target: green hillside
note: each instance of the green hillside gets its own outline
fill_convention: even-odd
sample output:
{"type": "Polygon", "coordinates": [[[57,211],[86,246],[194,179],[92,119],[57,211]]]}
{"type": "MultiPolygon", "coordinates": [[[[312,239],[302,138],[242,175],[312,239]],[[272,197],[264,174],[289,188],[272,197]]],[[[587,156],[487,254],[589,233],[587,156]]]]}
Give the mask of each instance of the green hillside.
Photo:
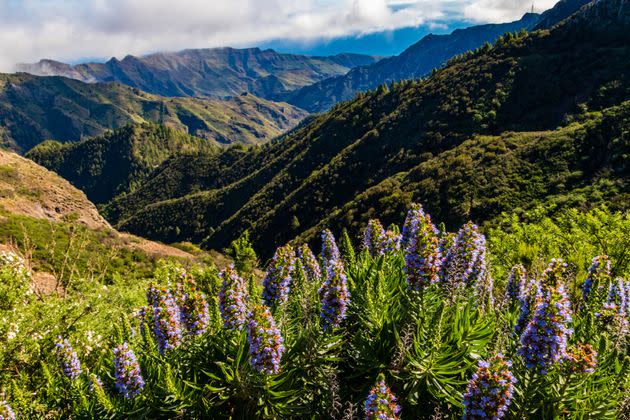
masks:
{"type": "MultiPolygon", "coordinates": [[[[554,30],[503,36],[495,45],[458,57],[426,79],[383,87],[339,105],[282,140],[243,155],[221,173],[231,183],[204,179],[180,187],[173,172],[181,171],[185,162],[174,160],[177,169],[170,170],[167,161],[155,175],[174,180],[167,197],[152,192],[150,183],[128,196],[133,214],[124,213],[125,203],[116,203],[109,219],[123,229],[168,241],[190,239],[212,248],[226,246],[232,238],[249,228],[255,245],[265,252],[297,235],[308,234],[320,221],[338,214],[346,206],[359,208],[356,214],[344,214],[342,224],[351,226],[374,211],[381,214],[391,201],[440,197],[437,202],[423,200],[437,219],[452,227],[472,217],[483,222],[514,206],[530,207],[556,196],[556,202],[567,196],[589,206],[588,191],[582,196],[573,196],[575,188],[591,188],[595,203],[605,195],[621,205],[627,189],[627,104],[622,102],[630,98],[630,51],[628,40],[627,1],[598,2],[554,30]],[[481,177],[484,172],[489,185],[474,192],[465,188],[471,174],[481,177]],[[612,151],[595,160],[589,145],[596,140],[600,150],[612,151]],[[485,136],[494,136],[505,144],[506,156],[494,157],[503,151],[485,136]],[[380,199],[358,203],[380,189],[387,191],[380,199]],[[508,181],[492,175],[492,171],[507,171],[508,181]],[[481,170],[480,163],[496,164],[494,169],[481,170]],[[438,173],[448,174],[444,180],[435,178],[438,173]],[[474,147],[477,157],[469,155],[469,147],[474,147]]],[[[391,220],[400,220],[402,213],[391,210],[391,220]]]]}
{"type": "Polygon", "coordinates": [[[115,83],[91,84],[60,77],[39,77],[26,74],[0,75],[0,145],[23,153],[46,139],[54,139],[65,142],[103,134],[106,130],[119,128],[131,123],[151,122],[163,124],[187,132],[192,135],[224,144],[236,143],[255,144],[269,140],[295,125],[306,116],[305,112],[287,104],[270,102],[251,95],[244,95],[225,100],[215,99],[165,98],[115,83]]]}
{"type": "Polygon", "coordinates": [[[218,153],[219,147],[216,143],[188,135],[180,131],[162,126],[146,123],[139,125],[130,125],[106,134],[77,142],[61,143],[54,141],[46,141],[27,152],[26,157],[57,173],[85,192],[89,199],[97,204],[109,201],[118,195],[131,191],[145,180],[149,174],[165,160],[174,154],[206,151],[212,153],[218,153]]]}

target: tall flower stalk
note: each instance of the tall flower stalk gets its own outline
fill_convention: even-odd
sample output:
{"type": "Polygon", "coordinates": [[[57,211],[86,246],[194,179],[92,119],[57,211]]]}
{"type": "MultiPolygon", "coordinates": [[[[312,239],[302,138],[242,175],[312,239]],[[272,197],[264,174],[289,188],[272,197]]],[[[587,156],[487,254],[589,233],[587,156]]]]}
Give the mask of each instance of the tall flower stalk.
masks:
{"type": "Polygon", "coordinates": [[[154,331],[157,341],[159,350],[163,355],[166,351],[178,347],[182,341],[181,316],[179,307],[171,291],[166,288],[152,288],[148,294],[149,298],[149,303],[152,304],[154,331]]]}
{"type": "Polygon", "coordinates": [[[449,249],[444,262],[444,282],[454,288],[462,286],[471,286],[483,281],[486,274],[486,241],[484,235],[480,234],[477,226],[471,222],[468,222],[459,230],[457,236],[449,249]]]}
{"type": "Polygon", "coordinates": [[[298,250],[298,256],[302,264],[304,271],[309,282],[319,282],[321,279],[321,268],[319,263],[310,248],[307,244],[303,244],[298,250]]]}
{"type": "Polygon", "coordinates": [[[327,269],[325,281],[318,291],[321,307],[321,315],[324,328],[338,328],[345,317],[349,301],[349,293],[347,285],[347,278],[345,273],[343,264],[340,259],[331,261],[327,269]]]}
{"type": "Polygon", "coordinates": [[[472,377],[463,398],[464,412],[463,419],[502,419],[506,414],[512,398],[514,390],[514,385],[516,381],[510,370],[511,362],[505,359],[500,354],[487,361],[480,361],[476,372],[472,377]]]}
{"type": "Polygon", "coordinates": [[[279,372],[281,359],[285,349],[283,342],[283,338],[279,329],[276,325],[269,308],[263,305],[256,305],[248,315],[247,334],[249,344],[250,362],[251,366],[259,372],[267,374],[274,374],[279,372]]]}
{"type": "Polygon", "coordinates": [[[537,300],[535,310],[532,318],[521,337],[521,347],[518,352],[524,359],[527,367],[544,374],[556,363],[566,355],[568,337],[573,333],[568,324],[572,321],[572,315],[570,307],[570,303],[564,290],[563,280],[566,264],[560,259],[552,259],[548,267],[542,275],[541,284],[541,293],[537,300]]]}
{"type": "Polygon", "coordinates": [[[219,294],[219,308],[221,316],[224,322],[225,327],[232,330],[241,330],[246,323],[247,311],[247,302],[248,294],[247,285],[243,278],[238,275],[233,264],[222,271],[220,275],[222,282],[219,294]]]}
{"type": "Polygon", "coordinates": [[[334,237],[331,231],[326,228],[322,233],[321,237],[322,239],[322,251],[321,255],[323,270],[326,272],[329,266],[341,259],[340,253],[334,237]]]}
{"type": "Polygon", "coordinates": [[[601,255],[593,258],[586,278],[582,286],[582,294],[585,302],[595,301],[600,303],[605,299],[605,295],[607,288],[607,284],[610,280],[611,272],[611,261],[607,255],[601,255]]]}
{"type": "Polygon", "coordinates": [[[265,277],[263,281],[263,300],[267,306],[271,307],[285,303],[288,298],[291,283],[295,268],[295,253],[293,249],[290,245],[286,245],[277,249],[271,261],[265,277]]]}
{"type": "Polygon", "coordinates": [[[378,377],[376,385],[371,390],[365,402],[365,420],[378,420],[382,419],[391,420],[397,420],[401,411],[401,407],[396,402],[396,398],[387,385],[382,374],[378,377]]]}
{"type": "Polygon", "coordinates": [[[116,384],[117,390],[126,398],[132,398],[140,393],[145,384],[141,374],[140,367],[133,351],[126,342],[113,349],[114,359],[114,365],[116,384]]]}
{"type": "Polygon", "coordinates": [[[526,287],[527,279],[527,274],[525,269],[522,264],[518,264],[511,269],[506,285],[505,297],[506,301],[511,304],[518,301],[523,291],[522,288],[526,287]]]}
{"type": "Polygon", "coordinates": [[[193,335],[201,335],[206,331],[210,322],[209,306],[205,296],[202,292],[192,289],[183,294],[180,304],[181,319],[182,323],[189,333],[193,335]]]}
{"type": "Polygon", "coordinates": [[[70,344],[68,340],[58,335],[56,345],[55,343],[60,368],[65,376],[71,380],[76,379],[82,372],[81,365],[77,355],[70,344]]]}
{"type": "Polygon", "coordinates": [[[409,288],[416,291],[420,290],[431,284],[438,282],[442,259],[441,258],[438,235],[438,231],[431,221],[430,215],[424,213],[420,205],[409,210],[405,223],[405,230],[403,235],[405,238],[405,272],[407,283],[409,288]]]}
{"type": "Polygon", "coordinates": [[[364,249],[368,252],[368,254],[374,257],[383,253],[383,245],[385,241],[385,231],[382,225],[378,219],[370,219],[368,223],[364,232],[362,245],[364,249]]]}

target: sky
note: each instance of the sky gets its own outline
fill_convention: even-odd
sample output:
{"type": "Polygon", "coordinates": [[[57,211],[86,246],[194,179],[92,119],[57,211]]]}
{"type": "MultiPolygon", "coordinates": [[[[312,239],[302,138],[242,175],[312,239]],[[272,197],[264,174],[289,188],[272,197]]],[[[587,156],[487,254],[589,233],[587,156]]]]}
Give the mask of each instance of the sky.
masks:
{"type": "MultiPolygon", "coordinates": [[[[160,51],[173,51],[189,48],[205,48],[225,46],[240,47],[262,46],[276,48],[281,51],[314,54],[332,54],[343,51],[382,55],[396,54],[428,32],[443,33],[473,24],[506,22],[518,19],[531,8],[531,0],[0,0],[0,71],[11,71],[16,63],[33,62],[46,58],[73,63],[90,59],[104,60],[112,57],[123,58],[126,54],[139,55],[160,51]]],[[[556,0],[536,0],[535,9],[539,12],[553,6],[556,0]]]]}

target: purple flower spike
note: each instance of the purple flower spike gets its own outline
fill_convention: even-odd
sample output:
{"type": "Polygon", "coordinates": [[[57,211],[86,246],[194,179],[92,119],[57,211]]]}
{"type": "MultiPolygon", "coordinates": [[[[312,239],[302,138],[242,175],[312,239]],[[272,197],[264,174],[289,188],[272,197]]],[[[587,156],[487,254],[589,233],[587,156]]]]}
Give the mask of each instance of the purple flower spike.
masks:
{"type": "Polygon", "coordinates": [[[247,303],[248,292],[246,283],[238,274],[233,265],[220,272],[222,283],[219,294],[219,309],[226,328],[234,330],[241,330],[246,323],[247,309],[247,303]]]}
{"type": "Polygon", "coordinates": [[[140,393],[145,384],[140,372],[140,368],[134,353],[127,343],[123,343],[113,350],[114,356],[114,367],[115,371],[116,387],[121,394],[126,398],[132,398],[140,393]]]}
{"type": "Polygon", "coordinates": [[[295,268],[295,253],[293,249],[290,245],[286,245],[277,249],[271,261],[265,277],[263,281],[263,299],[266,305],[270,307],[281,304],[287,301],[291,283],[295,268]]]}
{"type": "Polygon", "coordinates": [[[328,267],[332,264],[340,259],[340,253],[338,248],[334,237],[331,231],[326,228],[322,233],[322,252],[321,257],[324,271],[327,271],[328,267]]]}
{"type": "Polygon", "coordinates": [[[76,379],[82,372],[81,365],[76,353],[73,349],[68,340],[58,335],[56,345],[56,349],[58,357],[59,365],[65,376],[71,380],[76,379]]]}
{"type": "Polygon", "coordinates": [[[321,315],[323,322],[325,328],[338,328],[345,317],[349,301],[349,294],[347,284],[347,278],[345,273],[343,264],[339,258],[328,267],[326,279],[324,283],[318,291],[321,305],[321,315]]]}
{"type": "Polygon", "coordinates": [[[502,419],[506,414],[513,395],[515,379],[510,370],[511,362],[505,359],[500,354],[487,361],[480,361],[476,372],[468,384],[467,390],[463,397],[464,410],[463,419],[502,419]]]}
{"type": "Polygon", "coordinates": [[[432,223],[430,215],[424,213],[421,207],[417,206],[409,210],[405,223],[405,230],[403,235],[405,238],[405,271],[407,283],[409,288],[416,291],[420,290],[431,284],[438,282],[442,259],[441,258],[438,235],[438,231],[432,223]]]}
{"type": "Polygon", "coordinates": [[[321,279],[321,269],[317,259],[307,244],[304,244],[299,248],[298,253],[308,281],[313,282],[319,282],[321,279]]]}
{"type": "Polygon", "coordinates": [[[399,416],[401,409],[396,403],[396,398],[386,384],[382,375],[379,375],[379,378],[376,384],[371,390],[365,402],[365,420],[378,420],[382,419],[389,420],[396,420],[400,418],[399,416]]]}
{"type": "Polygon", "coordinates": [[[267,374],[275,374],[279,372],[280,368],[280,362],[285,349],[279,328],[276,327],[275,322],[268,307],[261,305],[256,305],[248,315],[247,334],[249,344],[250,362],[251,366],[259,372],[267,374]]]}
{"type": "Polygon", "coordinates": [[[542,374],[546,373],[553,365],[565,356],[567,347],[567,340],[573,331],[569,328],[569,324],[572,320],[572,313],[570,307],[570,303],[564,290],[563,280],[566,264],[560,259],[553,259],[543,274],[541,282],[541,292],[537,299],[535,310],[532,318],[521,337],[521,347],[518,351],[525,361],[527,367],[538,370],[542,374]]]}
{"type": "Polygon", "coordinates": [[[605,287],[610,279],[611,273],[611,261],[607,255],[601,255],[593,258],[591,265],[589,268],[587,277],[582,285],[582,290],[583,298],[586,303],[593,299],[602,301],[606,290],[605,287]],[[595,297],[591,296],[594,294],[598,296],[595,297]]]}

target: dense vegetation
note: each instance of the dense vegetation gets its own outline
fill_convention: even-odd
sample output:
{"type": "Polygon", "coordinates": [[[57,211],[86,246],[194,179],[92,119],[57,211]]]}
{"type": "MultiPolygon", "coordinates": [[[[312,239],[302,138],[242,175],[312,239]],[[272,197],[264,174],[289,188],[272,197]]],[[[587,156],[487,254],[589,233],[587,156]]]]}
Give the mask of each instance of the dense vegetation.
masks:
{"type": "MultiPolygon", "coordinates": [[[[365,228],[361,245],[353,245],[346,234],[340,235],[339,250],[330,231],[323,232],[321,257],[315,257],[305,246],[280,248],[268,266],[262,285],[251,278],[255,257],[245,240],[234,243],[235,266],[218,274],[212,266],[187,269],[171,262],[158,265],[150,284],[119,279],[102,288],[103,296],[87,317],[56,317],[36,344],[42,367],[4,358],[5,401],[20,417],[139,418],[270,418],[279,417],[356,418],[382,410],[393,418],[459,417],[466,409],[468,418],[494,414],[511,418],[622,418],[627,415],[630,371],[627,294],[629,267],[630,218],[603,208],[586,213],[570,210],[555,219],[539,218],[531,224],[508,218],[485,239],[470,222],[453,235],[437,229],[420,207],[413,205],[400,236],[398,227],[390,226],[386,232],[375,219],[365,228]],[[117,320],[114,332],[107,332],[95,319],[117,320]],[[129,308],[117,317],[109,311],[112,307],[129,308]],[[484,386],[502,388],[499,394],[489,392],[484,386]]],[[[42,304],[32,296],[24,296],[9,314],[30,319],[42,304]]],[[[75,284],[75,288],[101,288],[102,280],[75,284]]],[[[7,274],[14,267],[4,263],[0,273],[7,274]]],[[[76,307],[67,300],[60,307],[76,307]]]]}
{"type": "Polygon", "coordinates": [[[100,135],[109,129],[119,128],[131,123],[152,122],[176,128],[193,135],[224,144],[234,143],[255,144],[269,140],[297,124],[307,113],[290,105],[268,101],[251,95],[238,96],[227,100],[186,98],[167,98],[145,93],[137,89],[114,83],[90,84],[60,77],[39,77],[21,73],[13,75],[0,74],[0,146],[24,152],[47,139],[55,139],[61,141],[77,141],[87,137],[100,135]]]}
{"type": "Polygon", "coordinates": [[[105,208],[109,219],[123,229],[165,241],[191,240],[212,248],[221,248],[247,229],[256,248],[267,258],[277,246],[298,235],[311,240],[324,225],[349,227],[352,235],[375,213],[388,222],[399,223],[409,202],[422,199],[430,212],[452,229],[471,217],[480,222],[496,220],[502,211],[527,210],[543,203],[552,212],[574,204],[585,208],[605,201],[615,208],[623,208],[628,196],[628,114],[630,54],[628,39],[627,2],[611,0],[597,2],[554,30],[504,35],[495,44],[458,57],[426,79],[383,87],[339,105],[278,141],[245,153],[230,151],[223,155],[188,159],[175,157],[164,162],[148,182],[105,208]]]}
{"type": "Polygon", "coordinates": [[[118,195],[127,193],[146,180],[147,176],[166,159],[176,154],[193,154],[199,152],[218,153],[220,147],[210,141],[190,136],[180,131],[157,125],[145,123],[141,125],[130,125],[101,136],[77,142],[61,143],[54,141],[43,142],[28,152],[26,157],[55,172],[86,193],[89,199],[96,204],[108,202],[118,195]]]}
{"type": "Polygon", "coordinates": [[[37,75],[55,75],[68,77],[87,82],[108,82],[115,81],[151,93],[164,96],[219,97],[233,96],[248,92],[260,97],[273,100],[279,95],[326,78],[344,74],[354,67],[373,64],[378,58],[357,54],[342,54],[326,57],[319,57],[291,54],[282,54],[270,49],[264,51],[257,48],[240,49],[228,48],[214,48],[210,49],[189,49],[174,53],[156,53],[141,57],[127,56],[122,60],[114,58],[105,63],[85,63],[72,66],[50,60],[43,60],[38,63],[18,66],[18,70],[37,75]]]}

